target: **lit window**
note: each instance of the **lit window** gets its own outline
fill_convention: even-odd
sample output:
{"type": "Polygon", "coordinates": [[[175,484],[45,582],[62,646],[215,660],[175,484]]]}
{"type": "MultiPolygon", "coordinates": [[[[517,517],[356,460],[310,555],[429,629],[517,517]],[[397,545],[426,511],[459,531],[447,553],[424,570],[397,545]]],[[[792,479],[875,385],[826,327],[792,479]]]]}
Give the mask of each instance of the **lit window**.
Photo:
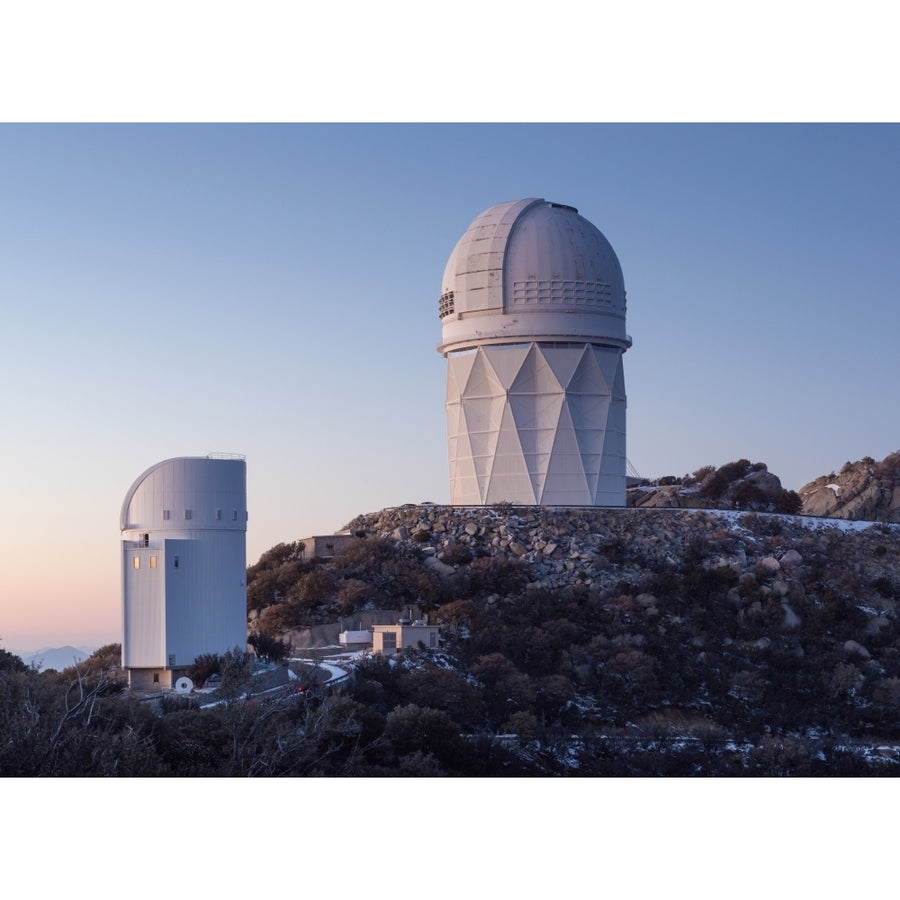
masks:
{"type": "Polygon", "coordinates": [[[155,556],[150,556],[150,568],[153,569],[157,568],[157,557],[155,556]]]}
{"type": "Polygon", "coordinates": [[[135,569],[139,569],[140,567],[140,557],[138,556],[134,556],[133,559],[133,568],[135,569]]]}

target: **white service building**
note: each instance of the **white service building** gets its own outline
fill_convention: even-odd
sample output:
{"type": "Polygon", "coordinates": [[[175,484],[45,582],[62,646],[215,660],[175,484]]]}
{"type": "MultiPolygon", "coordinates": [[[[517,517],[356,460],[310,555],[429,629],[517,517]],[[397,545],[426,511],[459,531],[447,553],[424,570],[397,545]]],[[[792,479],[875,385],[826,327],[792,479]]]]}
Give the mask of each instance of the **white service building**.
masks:
{"type": "Polygon", "coordinates": [[[235,647],[246,649],[247,625],[246,598],[246,463],[243,457],[225,454],[211,454],[204,457],[185,457],[166,460],[147,469],[133,484],[125,497],[120,516],[122,567],[123,627],[123,667],[129,671],[129,684],[139,688],[171,687],[201,653],[223,653],[235,647]]]}
{"type": "Polygon", "coordinates": [[[533,198],[494,205],[476,218],[458,241],[445,267],[439,306],[443,337],[438,349],[447,360],[446,404],[451,501],[455,505],[488,505],[503,501],[526,505],[575,506],[625,506],[626,477],[626,398],[622,356],[632,343],[625,329],[626,300],[622,270],[614,250],[601,232],[573,207],[533,198]]]}

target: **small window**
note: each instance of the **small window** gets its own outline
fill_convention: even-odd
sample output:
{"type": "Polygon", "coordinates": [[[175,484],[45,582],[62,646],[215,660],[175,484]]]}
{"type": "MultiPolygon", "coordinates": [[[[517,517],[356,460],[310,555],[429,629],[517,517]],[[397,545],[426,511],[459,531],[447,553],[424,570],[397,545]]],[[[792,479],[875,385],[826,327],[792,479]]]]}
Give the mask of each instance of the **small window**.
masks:
{"type": "Polygon", "coordinates": [[[221,520],[222,518],[222,510],[217,508],[216,513],[216,520],[221,520]]]}
{"type": "Polygon", "coordinates": [[[170,654],[169,656],[168,654],[168,666],[170,667],[174,666],[176,661],[176,657],[174,654],[170,654]]]}
{"type": "Polygon", "coordinates": [[[153,683],[159,683],[159,673],[154,673],[153,676],[153,683]]]}
{"type": "Polygon", "coordinates": [[[150,568],[152,569],[156,569],[157,567],[157,557],[155,556],[150,556],[150,568]]]}
{"type": "Polygon", "coordinates": [[[170,518],[170,510],[164,508],[163,513],[163,519],[165,520],[169,520],[170,518]]]}
{"type": "Polygon", "coordinates": [[[188,520],[192,519],[192,510],[190,509],[185,509],[184,512],[184,520],[188,520]]]}
{"type": "Polygon", "coordinates": [[[238,512],[235,508],[235,510],[233,510],[232,519],[233,521],[237,521],[238,516],[238,512]]]}
{"type": "Polygon", "coordinates": [[[138,569],[140,568],[140,557],[138,556],[134,556],[133,559],[133,568],[137,570],[138,569]]]}
{"type": "Polygon", "coordinates": [[[179,557],[176,555],[174,558],[174,568],[178,568],[179,566],[179,557]]]}

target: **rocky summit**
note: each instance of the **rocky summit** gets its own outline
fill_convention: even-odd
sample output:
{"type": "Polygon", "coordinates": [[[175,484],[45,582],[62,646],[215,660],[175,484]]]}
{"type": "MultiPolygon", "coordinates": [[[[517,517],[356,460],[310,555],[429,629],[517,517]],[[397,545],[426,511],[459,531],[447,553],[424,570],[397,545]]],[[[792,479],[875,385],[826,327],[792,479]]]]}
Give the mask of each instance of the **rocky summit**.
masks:
{"type": "Polygon", "coordinates": [[[855,462],[847,462],[838,474],[832,473],[820,477],[802,487],[798,492],[805,515],[854,520],[900,523],[900,452],[896,452],[877,462],[869,456],[855,462]]]}

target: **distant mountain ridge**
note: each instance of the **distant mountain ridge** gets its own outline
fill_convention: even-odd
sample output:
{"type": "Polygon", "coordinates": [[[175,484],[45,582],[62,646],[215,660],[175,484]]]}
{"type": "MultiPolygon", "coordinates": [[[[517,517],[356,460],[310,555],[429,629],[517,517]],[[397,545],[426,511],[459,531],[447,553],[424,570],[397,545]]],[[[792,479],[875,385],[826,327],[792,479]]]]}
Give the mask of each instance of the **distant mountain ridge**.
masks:
{"type": "Polygon", "coordinates": [[[52,668],[61,671],[74,665],[88,658],[97,648],[76,647],[69,645],[61,647],[51,648],[45,648],[26,654],[22,658],[26,664],[36,666],[41,672],[52,668]]]}

